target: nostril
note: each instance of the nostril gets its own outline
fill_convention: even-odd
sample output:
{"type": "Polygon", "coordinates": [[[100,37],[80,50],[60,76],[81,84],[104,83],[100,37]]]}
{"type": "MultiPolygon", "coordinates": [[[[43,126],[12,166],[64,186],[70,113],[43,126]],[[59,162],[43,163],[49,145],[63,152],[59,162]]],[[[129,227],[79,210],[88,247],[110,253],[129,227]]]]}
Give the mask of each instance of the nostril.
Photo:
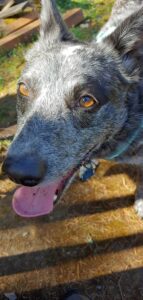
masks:
{"type": "Polygon", "coordinates": [[[20,183],[25,186],[29,186],[30,187],[35,186],[39,184],[41,180],[41,178],[25,178],[21,179],[21,182],[20,183]]]}
{"type": "Polygon", "coordinates": [[[21,184],[27,186],[34,186],[40,183],[43,179],[45,175],[47,167],[45,162],[41,160],[38,156],[32,156],[13,157],[13,160],[11,157],[7,157],[4,162],[2,166],[2,170],[3,174],[7,174],[7,175],[10,179],[16,183],[21,184]]]}

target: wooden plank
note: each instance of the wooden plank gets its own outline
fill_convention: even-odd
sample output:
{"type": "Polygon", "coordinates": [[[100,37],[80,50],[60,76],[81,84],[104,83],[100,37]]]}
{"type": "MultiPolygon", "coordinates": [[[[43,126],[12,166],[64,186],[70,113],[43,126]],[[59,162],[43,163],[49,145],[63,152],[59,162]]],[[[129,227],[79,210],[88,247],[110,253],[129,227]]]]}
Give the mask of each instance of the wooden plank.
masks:
{"type": "Polygon", "coordinates": [[[79,24],[84,20],[84,18],[82,10],[78,8],[74,8],[76,9],[72,9],[66,12],[66,14],[64,16],[64,20],[69,28],[70,28],[79,24]]]}
{"type": "Polygon", "coordinates": [[[9,0],[6,4],[6,6],[5,4],[1,11],[2,12],[6,11],[8,9],[14,4],[14,0],[9,0]]]}
{"type": "Polygon", "coordinates": [[[15,21],[9,25],[8,24],[6,30],[7,34],[9,34],[17,30],[18,30],[23,27],[29,24],[38,18],[38,15],[36,11],[34,11],[30,13],[25,15],[25,16],[19,18],[15,21]]]}
{"type": "MultiPolygon", "coordinates": [[[[40,21],[39,19],[16,31],[1,39],[0,40],[0,49],[11,49],[16,46],[19,42],[30,40],[32,34],[39,31],[40,21]]],[[[75,9],[71,11],[71,14],[69,11],[64,15],[64,19],[67,25],[70,27],[74,25],[76,26],[84,20],[83,14],[81,10],[82,9],[75,9]]]]}
{"type": "MultiPolygon", "coordinates": [[[[30,12],[32,13],[27,14],[23,17],[17,18],[19,19],[7,26],[7,31],[6,29],[7,34],[9,34],[21,28],[30,23],[38,18],[38,13],[36,11],[30,12]]],[[[73,9],[69,11],[65,14],[65,21],[69,28],[70,27],[75,26],[75,24],[78,24],[83,21],[83,15],[82,10],[77,9],[73,9]]]]}
{"type": "Polygon", "coordinates": [[[25,7],[29,5],[29,1],[25,1],[21,3],[8,8],[9,9],[0,12],[0,18],[5,18],[10,17],[19,13],[22,12],[25,7]]]}
{"type": "Polygon", "coordinates": [[[22,41],[26,41],[29,40],[33,33],[38,32],[40,22],[41,21],[37,20],[33,22],[18,30],[1,39],[0,40],[0,49],[11,49],[15,47],[16,45],[22,41]]]}

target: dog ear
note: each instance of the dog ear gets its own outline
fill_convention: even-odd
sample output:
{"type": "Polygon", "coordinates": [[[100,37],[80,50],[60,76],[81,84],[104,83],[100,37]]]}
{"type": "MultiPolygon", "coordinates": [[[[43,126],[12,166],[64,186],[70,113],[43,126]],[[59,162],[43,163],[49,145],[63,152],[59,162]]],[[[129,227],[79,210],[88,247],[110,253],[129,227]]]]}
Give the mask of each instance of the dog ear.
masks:
{"type": "Polygon", "coordinates": [[[110,45],[116,50],[120,57],[123,61],[126,68],[131,72],[136,68],[136,69],[140,67],[142,62],[143,62],[143,6],[141,6],[139,10],[127,18],[111,35],[104,39],[104,42],[106,42],[110,45]]]}
{"type": "Polygon", "coordinates": [[[56,42],[63,41],[67,41],[73,39],[72,35],[70,33],[67,28],[67,27],[62,18],[57,8],[55,0],[42,0],[41,20],[41,27],[40,34],[42,38],[46,39],[50,44],[56,42]]]}

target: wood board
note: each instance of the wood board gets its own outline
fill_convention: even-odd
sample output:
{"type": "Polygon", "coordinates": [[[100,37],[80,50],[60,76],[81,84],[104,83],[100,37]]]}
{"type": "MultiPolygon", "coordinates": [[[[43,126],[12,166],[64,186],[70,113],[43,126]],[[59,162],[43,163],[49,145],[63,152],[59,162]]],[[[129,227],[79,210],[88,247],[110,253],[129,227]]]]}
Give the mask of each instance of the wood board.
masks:
{"type": "MultiPolygon", "coordinates": [[[[29,24],[28,24],[22,28],[15,31],[5,37],[0,39],[0,50],[4,49],[6,50],[11,49],[21,42],[30,40],[31,36],[35,33],[39,31],[40,24],[40,20],[38,19],[29,24]]],[[[84,20],[84,18],[82,10],[80,8],[76,8],[69,11],[64,15],[64,20],[66,23],[68,27],[76,26],[84,20]]]]}

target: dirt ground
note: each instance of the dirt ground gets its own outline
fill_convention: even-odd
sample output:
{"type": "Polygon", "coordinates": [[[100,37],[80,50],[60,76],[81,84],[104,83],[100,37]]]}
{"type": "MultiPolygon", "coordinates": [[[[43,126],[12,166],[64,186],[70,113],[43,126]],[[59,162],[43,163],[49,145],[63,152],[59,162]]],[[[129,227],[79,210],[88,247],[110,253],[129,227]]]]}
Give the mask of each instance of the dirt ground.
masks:
{"type": "Polygon", "coordinates": [[[72,185],[62,201],[57,206],[51,215],[34,219],[24,219],[16,216],[12,209],[11,204],[12,195],[16,186],[3,176],[0,177],[0,292],[1,294],[0,299],[6,299],[3,293],[10,292],[16,292],[19,300],[28,299],[33,300],[40,299],[60,300],[68,289],[77,289],[86,294],[90,295],[91,299],[116,300],[124,300],[128,299],[137,300],[143,299],[143,221],[139,219],[134,210],[133,205],[137,174],[137,170],[131,169],[124,166],[120,166],[105,162],[101,162],[95,177],[87,182],[83,183],[78,180],[72,185]]]}
{"type": "MultiPolygon", "coordinates": [[[[72,185],[61,202],[56,207],[53,213],[48,216],[34,219],[26,219],[18,217],[13,211],[11,205],[11,200],[16,186],[5,177],[0,174],[0,300],[6,300],[4,293],[15,292],[18,300],[62,300],[65,293],[71,289],[76,289],[90,296],[92,300],[143,300],[143,222],[136,214],[133,207],[137,176],[138,172],[133,168],[131,169],[125,166],[117,165],[107,162],[101,162],[95,176],[87,182],[83,183],[78,180],[72,185]]],[[[15,97],[14,93],[16,84],[15,77],[19,77],[15,70],[20,68],[23,61],[23,54],[17,61],[17,53],[10,61],[10,57],[1,64],[1,70],[6,70],[4,76],[1,86],[2,92],[0,102],[0,129],[14,124],[16,119],[15,104],[15,97]],[[10,80],[15,76],[13,81],[10,80]],[[9,67],[5,66],[9,63],[9,67]]],[[[0,145],[0,163],[2,162],[8,142],[3,141],[0,145]]],[[[99,8],[101,9],[103,0],[101,0],[99,8]]]]}

